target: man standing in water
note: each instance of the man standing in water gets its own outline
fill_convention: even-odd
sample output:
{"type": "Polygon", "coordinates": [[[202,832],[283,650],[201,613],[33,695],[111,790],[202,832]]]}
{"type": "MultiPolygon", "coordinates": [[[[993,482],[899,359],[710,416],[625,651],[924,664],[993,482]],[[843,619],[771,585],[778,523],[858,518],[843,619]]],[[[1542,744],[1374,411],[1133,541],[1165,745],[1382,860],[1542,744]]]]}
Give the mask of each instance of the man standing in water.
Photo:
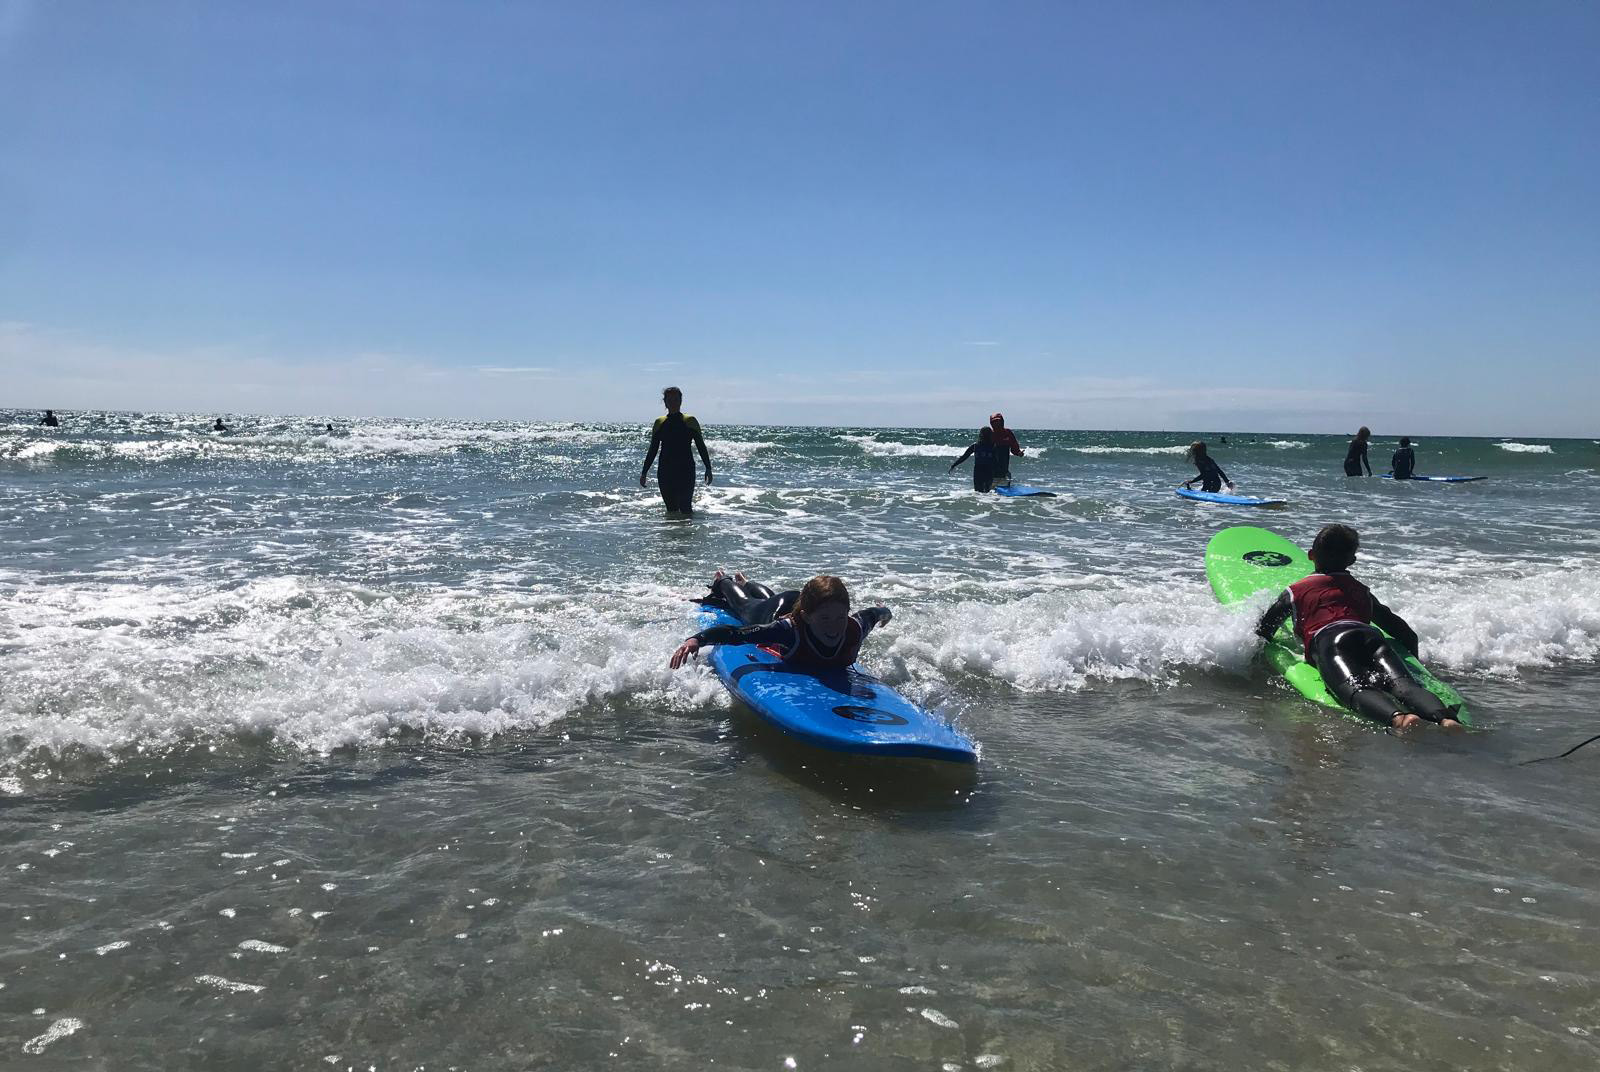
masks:
{"type": "Polygon", "coordinates": [[[1009,461],[1011,456],[1023,456],[1024,452],[1012,430],[1006,427],[1003,414],[997,411],[991,415],[990,424],[993,434],[996,461],[993,484],[1010,484],[1009,461]]]}
{"type": "Polygon", "coordinates": [[[712,466],[699,424],[694,417],[681,413],[682,393],[677,386],[664,388],[662,399],[668,412],[654,421],[649,449],[640,477],[640,486],[645,487],[651,464],[660,456],[657,474],[660,493],[668,512],[691,516],[696,476],[692,447],[697,449],[705,468],[705,480],[708,485],[713,482],[712,466]]]}

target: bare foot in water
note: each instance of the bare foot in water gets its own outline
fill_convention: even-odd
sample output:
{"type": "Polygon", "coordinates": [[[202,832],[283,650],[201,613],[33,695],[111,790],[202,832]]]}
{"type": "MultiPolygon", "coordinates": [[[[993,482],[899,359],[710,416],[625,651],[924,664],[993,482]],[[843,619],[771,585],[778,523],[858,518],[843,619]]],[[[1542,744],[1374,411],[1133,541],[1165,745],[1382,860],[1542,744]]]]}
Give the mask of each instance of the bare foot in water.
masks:
{"type": "Polygon", "coordinates": [[[1455,719],[1445,718],[1440,721],[1439,725],[1442,730],[1453,733],[1462,732],[1465,728],[1463,724],[1455,719]]]}

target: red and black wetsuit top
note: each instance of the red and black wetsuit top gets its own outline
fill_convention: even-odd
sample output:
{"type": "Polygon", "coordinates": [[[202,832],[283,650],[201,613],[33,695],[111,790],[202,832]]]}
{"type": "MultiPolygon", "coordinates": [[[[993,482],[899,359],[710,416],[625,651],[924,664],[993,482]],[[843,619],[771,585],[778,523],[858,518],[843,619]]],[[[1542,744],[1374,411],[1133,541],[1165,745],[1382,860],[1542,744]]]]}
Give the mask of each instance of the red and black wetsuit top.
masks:
{"type": "Polygon", "coordinates": [[[1416,634],[1404,620],[1376,599],[1365,585],[1345,571],[1315,573],[1289,586],[1258,622],[1257,633],[1269,639],[1292,613],[1294,631],[1303,646],[1307,660],[1312,661],[1312,640],[1322,630],[1335,625],[1362,625],[1377,624],[1408,650],[1415,653],[1418,641],[1416,634]]]}

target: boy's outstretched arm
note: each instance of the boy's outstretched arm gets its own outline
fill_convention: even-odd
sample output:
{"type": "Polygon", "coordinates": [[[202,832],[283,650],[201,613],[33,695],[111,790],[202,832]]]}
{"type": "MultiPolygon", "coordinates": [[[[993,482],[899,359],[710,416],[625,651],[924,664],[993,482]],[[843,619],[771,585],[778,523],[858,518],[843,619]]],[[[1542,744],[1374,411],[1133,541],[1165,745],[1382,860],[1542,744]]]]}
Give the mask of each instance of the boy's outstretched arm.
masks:
{"type": "Polygon", "coordinates": [[[1256,634],[1270,642],[1284,621],[1289,618],[1293,611],[1292,595],[1286,588],[1274,603],[1268,607],[1259,619],[1255,630],[1256,634]]]}

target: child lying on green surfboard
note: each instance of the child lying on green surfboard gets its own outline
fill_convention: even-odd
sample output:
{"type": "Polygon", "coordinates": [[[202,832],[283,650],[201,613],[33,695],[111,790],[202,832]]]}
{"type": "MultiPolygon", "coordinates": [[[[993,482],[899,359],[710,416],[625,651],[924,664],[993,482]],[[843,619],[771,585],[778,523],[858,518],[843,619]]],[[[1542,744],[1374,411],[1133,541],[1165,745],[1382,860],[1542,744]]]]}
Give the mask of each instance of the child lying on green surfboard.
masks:
{"type": "Polygon", "coordinates": [[[1393,644],[1398,643],[1415,656],[1419,642],[1414,630],[1398,615],[1375,598],[1367,587],[1348,573],[1359,546],[1359,534],[1350,526],[1335,524],[1320,529],[1308,553],[1317,571],[1289,586],[1259,620],[1256,632],[1268,640],[1292,614],[1294,631],[1303,644],[1306,660],[1316,667],[1330,692],[1349,710],[1397,730],[1411,729],[1425,720],[1452,731],[1462,728],[1455,711],[1413,678],[1393,644]],[[1393,643],[1379,628],[1392,635],[1393,643]]]}

